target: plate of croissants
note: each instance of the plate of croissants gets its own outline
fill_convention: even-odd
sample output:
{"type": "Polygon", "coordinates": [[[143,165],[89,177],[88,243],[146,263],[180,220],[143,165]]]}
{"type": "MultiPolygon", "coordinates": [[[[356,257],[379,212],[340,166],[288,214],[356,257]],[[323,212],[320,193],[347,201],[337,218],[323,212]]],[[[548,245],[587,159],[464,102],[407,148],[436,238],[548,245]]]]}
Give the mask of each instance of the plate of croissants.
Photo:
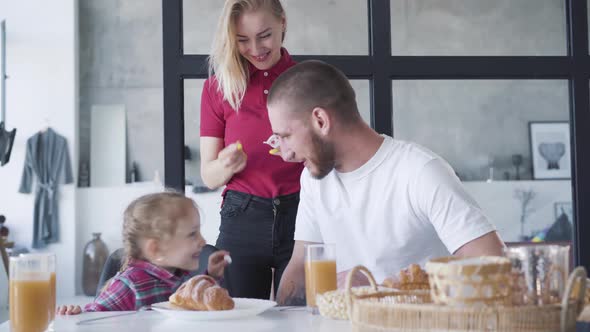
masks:
{"type": "Polygon", "coordinates": [[[206,275],[199,275],[191,278],[185,282],[169,297],[169,301],[153,304],[150,308],[172,318],[184,320],[220,320],[241,318],[253,316],[257,315],[275,306],[276,302],[267,300],[244,298],[231,298],[227,290],[219,286],[215,280],[211,277],[206,275]]]}

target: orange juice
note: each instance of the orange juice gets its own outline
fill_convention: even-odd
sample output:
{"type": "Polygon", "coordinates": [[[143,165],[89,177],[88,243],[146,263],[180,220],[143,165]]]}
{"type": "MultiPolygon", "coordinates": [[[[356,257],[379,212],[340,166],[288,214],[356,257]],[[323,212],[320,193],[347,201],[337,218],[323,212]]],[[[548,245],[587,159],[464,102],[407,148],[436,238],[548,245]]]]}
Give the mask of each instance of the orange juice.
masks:
{"type": "Polygon", "coordinates": [[[50,314],[50,321],[53,321],[55,317],[56,307],[56,273],[52,271],[50,278],[50,302],[49,306],[50,314]]]}
{"type": "Polygon", "coordinates": [[[9,285],[10,327],[12,332],[42,332],[47,329],[50,318],[48,309],[51,296],[49,280],[10,280],[9,285]]]}
{"type": "Polygon", "coordinates": [[[337,289],[337,285],[336,260],[314,260],[314,261],[305,261],[305,279],[306,297],[307,305],[314,308],[316,305],[316,295],[329,291],[337,289]]]}

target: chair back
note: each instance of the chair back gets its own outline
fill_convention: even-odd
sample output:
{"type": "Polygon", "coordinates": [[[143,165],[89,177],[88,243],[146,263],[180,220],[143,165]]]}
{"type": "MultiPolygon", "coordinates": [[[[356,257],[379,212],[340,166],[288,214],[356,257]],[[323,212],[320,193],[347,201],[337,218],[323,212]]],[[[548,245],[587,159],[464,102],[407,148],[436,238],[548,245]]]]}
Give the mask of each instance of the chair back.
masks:
{"type": "Polygon", "coordinates": [[[100,292],[107,282],[112,278],[119,272],[121,267],[123,263],[124,255],[125,253],[123,248],[119,248],[110,254],[105,263],[98,281],[97,288],[95,296],[98,296],[100,292]]]}
{"type": "Polygon", "coordinates": [[[4,267],[4,269],[0,269],[0,271],[4,270],[8,276],[8,266],[9,262],[8,255],[6,250],[7,246],[11,248],[14,244],[6,242],[3,238],[0,237],[0,259],[3,263],[4,267]]]}

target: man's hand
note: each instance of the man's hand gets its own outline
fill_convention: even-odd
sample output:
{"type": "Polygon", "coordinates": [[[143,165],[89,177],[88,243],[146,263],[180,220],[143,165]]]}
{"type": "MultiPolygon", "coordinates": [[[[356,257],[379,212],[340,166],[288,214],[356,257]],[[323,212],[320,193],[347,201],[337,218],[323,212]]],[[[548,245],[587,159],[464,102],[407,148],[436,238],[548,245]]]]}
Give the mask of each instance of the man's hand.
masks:
{"type": "Polygon", "coordinates": [[[229,264],[227,260],[224,259],[225,255],[229,255],[229,252],[224,250],[220,250],[213,253],[209,256],[208,261],[207,271],[209,275],[217,279],[219,279],[224,275],[224,271],[225,267],[229,264]]]}
{"type": "Polygon", "coordinates": [[[306,299],[305,286],[304,282],[300,283],[293,280],[287,280],[283,277],[281,280],[280,287],[277,293],[277,303],[281,306],[306,306],[306,299]]]}
{"type": "MultiPolygon", "coordinates": [[[[354,276],[353,274],[352,283],[352,287],[366,286],[370,285],[370,283],[367,277],[361,272],[357,272],[354,276]]],[[[338,288],[343,290],[346,286],[346,281],[347,277],[351,270],[346,270],[348,271],[343,271],[337,274],[337,278],[338,288]]]]}
{"type": "Polygon", "coordinates": [[[304,245],[310,242],[296,241],[291,259],[282,276],[278,289],[276,298],[279,305],[284,306],[306,306],[304,259],[304,245]]]}

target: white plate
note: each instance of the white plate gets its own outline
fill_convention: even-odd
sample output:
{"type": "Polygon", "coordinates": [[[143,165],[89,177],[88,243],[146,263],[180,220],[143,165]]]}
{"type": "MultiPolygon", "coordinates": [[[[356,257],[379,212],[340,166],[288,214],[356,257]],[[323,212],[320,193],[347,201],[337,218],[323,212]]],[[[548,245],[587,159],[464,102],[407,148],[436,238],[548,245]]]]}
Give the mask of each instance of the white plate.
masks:
{"type": "Polygon", "coordinates": [[[163,302],[152,304],[151,308],[154,310],[164,314],[171,318],[196,321],[209,320],[221,320],[241,318],[255,316],[277,305],[277,303],[273,301],[247,298],[233,298],[235,305],[234,309],[230,310],[212,311],[196,311],[183,309],[173,305],[168,302],[163,302]]]}

